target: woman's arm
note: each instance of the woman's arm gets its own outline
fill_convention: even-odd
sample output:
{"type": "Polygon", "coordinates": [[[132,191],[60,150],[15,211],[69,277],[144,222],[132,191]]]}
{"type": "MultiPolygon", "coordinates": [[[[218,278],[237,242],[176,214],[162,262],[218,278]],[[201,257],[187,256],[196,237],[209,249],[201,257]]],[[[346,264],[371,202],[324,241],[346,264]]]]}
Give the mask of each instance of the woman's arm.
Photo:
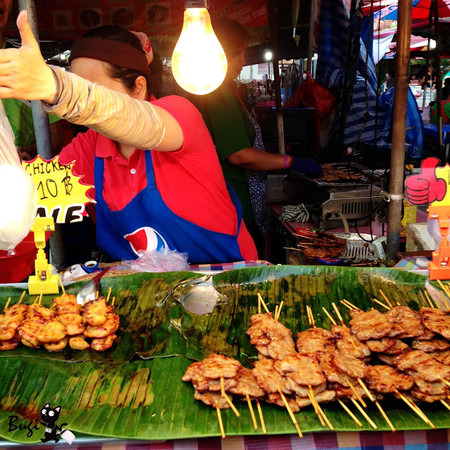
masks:
{"type": "Polygon", "coordinates": [[[17,22],[23,45],[18,49],[10,49],[0,50],[0,98],[16,98],[45,101],[47,110],[74,123],[84,125],[114,140],[143,149],[153,148],[157,150],[168,151],[179,149],[183,143],[183,136],[179,124],[168,112],[145,101],[141,101],[92,83],[58,68],[51,68],[45,62],[27,21],[26,11],[22,11],[18,17],[17,22]]]}
{"type": "Polygon", "coordinates": [[[287,162],[284,155],[277,153],[269,153],[252,147],[239,150],[228,157],[228,161],[232,164],[247,169],[269,171],[284,169],[288,166],[291,160],[290,155],[287,162]]]}
{"type": "MultiPolygon", "coordinates": [[[[143,149],[148,149],[157,147],[163,139],[165,130],[163,121],[157,111],[161,109],[153,106],[149,102],[134,99],[127,95],[108,89],[84,79],[74,74],[69,73],[58,67],[52,67],[59,86],[58,93],[52,104],[45,103],[43,107],[46,111],[57,115],[73,123],[86,126],[116,141],[143,149]]],[[[168,150],[175,150],[175,147],[168,150]]]]}

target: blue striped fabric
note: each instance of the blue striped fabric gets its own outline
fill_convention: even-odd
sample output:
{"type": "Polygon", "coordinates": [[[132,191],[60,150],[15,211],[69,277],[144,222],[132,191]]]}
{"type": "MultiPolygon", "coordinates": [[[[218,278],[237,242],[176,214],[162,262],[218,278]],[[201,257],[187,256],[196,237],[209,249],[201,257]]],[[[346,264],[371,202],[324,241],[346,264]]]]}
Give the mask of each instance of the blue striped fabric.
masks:
{"type": "Polygon", "coordinates": [[[367,57],[367,49],[361,35],[362,16],[357,12],[350,25],[350,14],[343,0],[322,0],[320,17],[319,40],[319,54],[317,72],[317,81],[337,93],[337,110],[330,134],[335,135],[340,132],[341,122],[343,115],[347,115],[344,132],[344,145],[352,144],[357,141],[373,143],[376,134],[377,140],[387,138],[386,133],[382,131],[384,127],[385,117],[384,109],[380,105],[376,115],[377,101],[377,79],[374,65],[371,56],[367,57]],[[352,97],[350,105],[346,107],[346,103],[343,97],[345,77],[345,66],[349,59],[349,66],[347,90],[347,97],[352,97]],[[348,37],[352,35],[351,55],[348,55],[348,37]]]}

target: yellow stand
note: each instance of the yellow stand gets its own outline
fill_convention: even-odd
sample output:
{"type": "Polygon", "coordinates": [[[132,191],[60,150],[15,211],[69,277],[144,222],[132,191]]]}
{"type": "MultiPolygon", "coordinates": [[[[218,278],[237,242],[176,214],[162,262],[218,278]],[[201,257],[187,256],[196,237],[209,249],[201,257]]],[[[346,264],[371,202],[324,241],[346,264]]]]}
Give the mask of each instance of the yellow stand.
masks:
{"type": "Polygon", "coordinates": [[[30,295],[48,294],[59,293],[59,276],[52,273],[52,269],[46,257],[44,249],[46,244],[46,240],[45,233],[49,231],[54,231],[55,229],[54,221],[53,217],[37,217],[31,229],[34,233],[34,239],[38,251],[35,263],[35,275],[30,276],[28,280],[28,289],[30,295]]]}

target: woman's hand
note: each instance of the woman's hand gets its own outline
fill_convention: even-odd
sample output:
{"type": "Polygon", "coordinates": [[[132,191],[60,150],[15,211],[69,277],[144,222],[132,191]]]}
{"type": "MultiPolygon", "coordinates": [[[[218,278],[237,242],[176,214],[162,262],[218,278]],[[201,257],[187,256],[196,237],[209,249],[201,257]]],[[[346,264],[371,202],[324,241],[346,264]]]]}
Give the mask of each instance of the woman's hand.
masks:
{"type": "Polygon", "coordinates": [[[27,20],[27,11],[21,11],[18,16],[17,21],[17,25],[20,33],[22,44],[20,48],[16,49],[4,49],[0,50],[0,98],[17,98],[27,100],[42,100],[48,103],[53,103],[57,93],[57,83],[52,71],[45,62],[41,54],[39,46],[34,36],[27,20]]]}

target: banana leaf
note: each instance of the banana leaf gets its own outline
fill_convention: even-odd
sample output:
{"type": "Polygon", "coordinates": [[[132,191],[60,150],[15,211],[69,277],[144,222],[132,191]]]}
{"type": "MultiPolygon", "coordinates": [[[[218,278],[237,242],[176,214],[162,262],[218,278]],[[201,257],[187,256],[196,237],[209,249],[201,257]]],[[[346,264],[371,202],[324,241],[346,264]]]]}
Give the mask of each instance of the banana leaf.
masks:
{"type": "MultiPolygon", "coordinates": [[[[185,272],[160,274],[140,274],[102,279],[100,292],[106,296],[110,287],[121,322],[118,341],[111,350],[103,353],[66,351],[51,354],[45,350],[20,347],[13,351],[0,353],[0,435],[4,440],[30,444],[42,439],[44,426],[40,424],[39,412],[46,403],[62,407],[59,421],[76,435],[151,440],[220,436],[215,410],[194,399],[192,386],[181,381],[181,377],[190,363],[216,351],[237,358],[249,368],[256,354],[245,333],[250,323],[250,316],[257,311],[257,293],[261,294],[271,311],[283,300],[284,304],[280,319],[294,333],[309,328],[305,305],[311,305],[317,326],[330,327],[329,319],[323,314],[322,306],[331,312],[333,301],[338,305],[344,320],[349,320],[348,311],[338,303],[345,298],[362,309],[378,307],[371,299],[382,299],[378,290],[383,290],[392,303],[407,304],[416,310],[425,303],[423,293],[427,280],[424,276],[393,269],[308,266],[268,266],[241,269],[208,276],[185,272]],[[35,426],[31,436],[27,423],[35,426]]],[[[393,399],[386,399],[381,404],[397,430],[416,430],[430,428],[403,403],[393,399]]],[[[222,411],[226,435],[244,435],[261,434],[261,429],[254,431],[246,403],[235,400],[241,417],[237,418],[231,410],[222,411]]],[[[263,410],[268,434],[288,434],[296,431],[285,409],[264,403],[263,410]]],[[[357,431],[361,430],[338,404],[326,404],[325,410],[336,431],[357,431]]],[[[437,428],[449,428],[450,417],[444,405],[425,405],[421,408],[437,428]]],[[[324,430],[312,408],[304,408],[296,417],[303,432],[324,430]]],[[[23,290],[7,286],[0,287],[0,309],[9,297],[16,302],[23,290]]],[[[367,411],[380,430],[390,429],[378,410],[370,405],[367,411]]],[[[363,430],[373,430],[355,409],[354,412],[364,425],[363,430]]],[[[70,293],[76,293],[81,284],[74,284],[65,289],[70,293]]],[[[53,296],[44,296],[43,303],[50,306],[53,296]]]]}

